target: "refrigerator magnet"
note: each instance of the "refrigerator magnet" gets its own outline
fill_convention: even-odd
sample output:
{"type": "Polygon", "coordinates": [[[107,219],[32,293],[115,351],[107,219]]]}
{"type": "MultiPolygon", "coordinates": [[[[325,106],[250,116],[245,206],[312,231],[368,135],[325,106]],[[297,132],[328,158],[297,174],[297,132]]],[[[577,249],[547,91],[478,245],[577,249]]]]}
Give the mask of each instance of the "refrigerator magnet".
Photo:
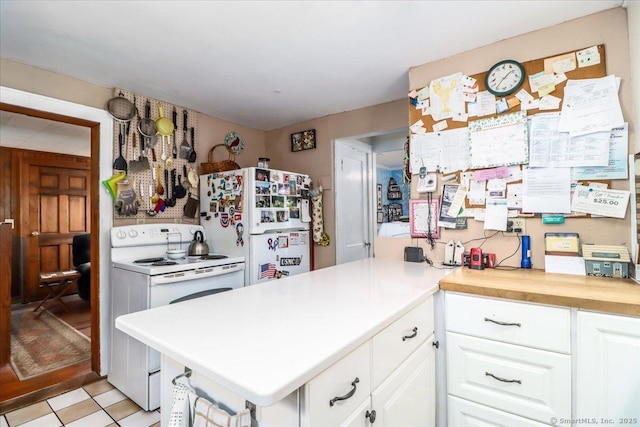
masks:
{"type": "Polygon", "coordinates": [[[221,213],[220,216],[220,223],[223,228],[225,228],[229,226],[230,225],[229,216],[227,213],[221,213]]]}

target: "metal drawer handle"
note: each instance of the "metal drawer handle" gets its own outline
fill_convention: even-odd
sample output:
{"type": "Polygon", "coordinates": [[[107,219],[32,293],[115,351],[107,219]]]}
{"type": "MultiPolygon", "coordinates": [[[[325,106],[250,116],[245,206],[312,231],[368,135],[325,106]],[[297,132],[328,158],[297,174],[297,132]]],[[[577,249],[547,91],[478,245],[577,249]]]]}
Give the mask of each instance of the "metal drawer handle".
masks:
{"type": "Polygon", "coordinates": [[[498,321],[493,320],[485,317],[484,320],[484,321],[489,322],[503,326],[514,326],[521,327],[521,323],[510,323],[498,321]]]}
{"type": "Polygon", "coordinates": [[[414,327],[412,331],[413,331],[413,334],[405,336],[403,336],[402,340],[405,341],[405,340],[413,338],[417,336],[418,327],[414,327]]]}
{"type": "Polygon", "coordinates": [[[330,407],[334,406],[335,402],[349,399],[350,398],[355,394],[357,388],[356,384],[359,383],[359,379],[357,376],[351,384],[352,388],[348,393],[343,396],[339,397],[334,397],[334,398],[330,400],[330,407]]]}
{"type": "Polygon", "coordinates": [[[499,381],[507,383],[515,383],[522,384],[521,380],[510,380],[499,377],[496,376],[488,372],[485,372],[485,376],[489,376],[499,381]]]}

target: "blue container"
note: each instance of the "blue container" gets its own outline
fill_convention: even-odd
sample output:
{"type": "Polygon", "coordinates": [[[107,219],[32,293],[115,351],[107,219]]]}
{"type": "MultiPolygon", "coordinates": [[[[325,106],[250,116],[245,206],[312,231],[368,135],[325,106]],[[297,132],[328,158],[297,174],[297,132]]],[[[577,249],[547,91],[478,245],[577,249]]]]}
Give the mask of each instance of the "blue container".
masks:
{"type": "Polygon", "coordinates": [[[521,268],[528,269],[532,269],[531,255],[530,236],[526,235],[522,235],[522,249],[521,268]]]}

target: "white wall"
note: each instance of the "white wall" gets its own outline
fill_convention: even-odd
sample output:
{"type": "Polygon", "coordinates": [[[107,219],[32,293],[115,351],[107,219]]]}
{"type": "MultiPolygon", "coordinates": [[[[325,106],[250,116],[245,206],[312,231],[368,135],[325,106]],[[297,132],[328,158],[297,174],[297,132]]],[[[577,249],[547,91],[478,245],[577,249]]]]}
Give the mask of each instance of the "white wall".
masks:
{"type": "Polygon", "coordinates": [[[635,138],[633,142],[634,153],[640,153],[640,132],[637,132],[633,125],[640,124],[640,1],[627,1],[627,13],[629,33],[630,63],[632,81],[633,117],[631,125],[635,138]]]}

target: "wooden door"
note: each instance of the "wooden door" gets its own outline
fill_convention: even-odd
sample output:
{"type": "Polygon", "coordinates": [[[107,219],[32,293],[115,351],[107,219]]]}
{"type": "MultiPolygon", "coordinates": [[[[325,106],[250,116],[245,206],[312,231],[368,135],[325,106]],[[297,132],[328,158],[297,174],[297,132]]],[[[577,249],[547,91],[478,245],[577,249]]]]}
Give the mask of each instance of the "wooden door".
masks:
{"type": "Polygon", "coordinates": [[[0,275],[0,365],[9,362],[10,354],[10,329],[11,311],[10,300],[12,269],[12,245],[13,227],[10,223],[6,223],[0,219],[0,253],[3,253],[0,257],[0,271],[3,271],[0,275]]]}
{"type": "Polygon", "coordinates": [[[75,235],[90,232],[90,193],[89,188],[90,170],[59,166],[45,166],[37,164],[28,164],[28,208],[26,236],[25,271],[26,284],[23,297],[24,303],[40,299],[47,293],[39,287],[39,273],[73,269],[72,254],[72,240],[75,235]]]}

